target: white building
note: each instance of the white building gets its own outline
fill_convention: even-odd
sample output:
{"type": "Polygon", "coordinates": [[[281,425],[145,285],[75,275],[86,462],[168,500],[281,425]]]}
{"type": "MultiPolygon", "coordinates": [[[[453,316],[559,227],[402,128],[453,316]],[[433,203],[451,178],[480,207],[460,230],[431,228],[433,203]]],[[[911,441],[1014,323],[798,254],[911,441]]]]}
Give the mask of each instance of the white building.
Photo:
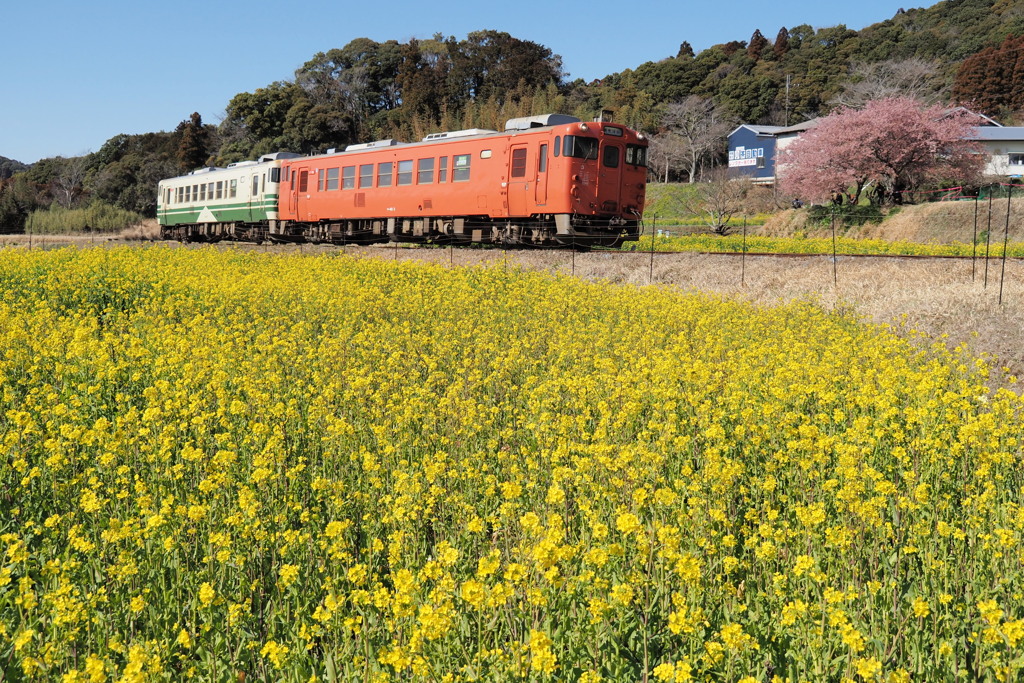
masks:
{"type": "Polygon", "coordinates": [[[983,171],[985,175],[1019,177],[1024,176],[1024,127],[984,126],[975,127],[975,135],[970,138],[980,143],[991,156],[990,160],[983,171]]]}

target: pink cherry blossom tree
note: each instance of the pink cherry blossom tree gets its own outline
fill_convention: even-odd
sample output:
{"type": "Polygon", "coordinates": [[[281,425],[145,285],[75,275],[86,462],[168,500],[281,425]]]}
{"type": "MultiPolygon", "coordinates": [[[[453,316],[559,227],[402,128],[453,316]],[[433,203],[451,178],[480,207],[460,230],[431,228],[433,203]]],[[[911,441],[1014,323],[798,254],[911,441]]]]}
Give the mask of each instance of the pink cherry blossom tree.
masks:
{"type": "Polygon", "coordinates": [[[977,119],[962,110],[950,112],[939,106],[927,106],[911,97],[892,97],[868,102],[863,109],[843,108],[824,118],[780,153],[778,172],[780,189],[787,194],[810,201],[823,202],[836,193],[845,193],[850,203],[857,202],[868,183],[873,183],[896,201],[901,201],[903,194],[931,183],[966,184],[977,180],[986,161],[984,150],[976,143],[968,140],[977,119]]]}

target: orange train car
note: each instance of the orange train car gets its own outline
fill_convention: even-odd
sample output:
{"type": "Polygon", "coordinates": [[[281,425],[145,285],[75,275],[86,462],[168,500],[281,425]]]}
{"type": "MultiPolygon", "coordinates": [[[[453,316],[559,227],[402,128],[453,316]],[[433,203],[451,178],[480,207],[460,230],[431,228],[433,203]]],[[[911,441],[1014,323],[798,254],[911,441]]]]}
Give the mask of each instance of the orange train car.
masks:
{"type": "Polygon", "coordinates": [[[399,143],[389,140],[350,146],[342,152],[282,161],[278,219],[269,223],[267,237],[276,241],[358,242],[375,240],[486,243],[532,246],[614,246],[639,237],[646,189],[647,140],[642,135],[617,123],[585,122],[565,115],[546,115],[508,120],[505,132],[476,129],[432,134],[419,143],[399,143]]]}

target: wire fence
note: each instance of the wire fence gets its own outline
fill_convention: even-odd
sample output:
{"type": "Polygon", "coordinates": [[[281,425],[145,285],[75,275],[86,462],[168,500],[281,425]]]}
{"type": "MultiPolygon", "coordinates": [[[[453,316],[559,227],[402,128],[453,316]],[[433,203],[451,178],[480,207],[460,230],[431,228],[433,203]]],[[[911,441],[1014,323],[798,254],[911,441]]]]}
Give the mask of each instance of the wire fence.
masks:
{"type": "Polygon", "coordinates": [[[761,255],[791,256],[828,256],[831,260],[833,285],[838,287],[840,276],[839,262],[842,257],[901,257],[970,259],[972,282],[980,278],[986,289],[993,276],[993,261],[998,261],[999,304],[1003,303],[1007,259],[1024,259],[1024,184],[1005,181],[972,188],[957,187],[903,193],[901,205],[913,199],[915,208],[907,212],[899,203],[889,211],[883,226],[881,207],[874,205],[849,206],[839,202],[806,208],[805,220],[797,230],[790,223],[776,229],[777,236],[764,226],[748,226],[745,219],[740,227],[730,226],[716,232],[709,226],[682,228],[675,226],[659,228],[657,215],[651,216],[639,241],[626,246],[630,251],[645,251],[650,253],[649,279],[653,283],[654,261],[657,254],[695,252],[739,256],[741,283],[745,284],[746,256],[761,255]]]}

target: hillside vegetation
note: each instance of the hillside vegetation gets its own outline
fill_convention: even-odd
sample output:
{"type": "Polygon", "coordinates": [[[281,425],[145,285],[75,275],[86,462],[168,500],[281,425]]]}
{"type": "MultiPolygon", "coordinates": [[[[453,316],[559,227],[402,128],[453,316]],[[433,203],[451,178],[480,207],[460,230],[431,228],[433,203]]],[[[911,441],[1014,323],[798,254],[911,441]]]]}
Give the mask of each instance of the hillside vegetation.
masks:
{"type": "Polygon", "coordinates": [[[762,32],[695,52],[687,41],[663,60],[631,66],[592,83],[567,78],[555,49],[493,30],[474,31],[463,38],[438,34],[427,40],[377,42],[363,37],[313,56],[288,79],[230,97],[222,124],[210,126],[182,102],[182,121],[175,131],[113,137],[98,152],[75,159],[45,159],[24,172],[16,162],[0,159],[0,229],[22,229],[31,213],[57,203],[69,209],[98,200],[151,218],[155,213],[155,181],[208,164],[220,165],[274,151],[310,153],[376,139],[416,140],[433,131],[471,128],[501,129],[507,118],[549,112],[570,113],[587,120],[605,109],[628,126],[653,134],[662,128],[667,108],[691,95],[711,100],[722,120],[777,124],[799,122],[828,112],[836,103],[854,101],[896,90],[947,103],[954,84],[960,97],[986,104],[987,112],[1011,121],[1016,99],[998,96],[1013,91],[1021,73],[1017,66],[997,69],[985,65],[1004,64],[1018,44],[1007,37],[1024,34],[1024,0],[947,0],[928,8],[901,10],[892,18],[857,31],[842,25],[816,28],[806,24],[762,32]],[[961,73],[964,59],[985,51],[961,73]]]}

